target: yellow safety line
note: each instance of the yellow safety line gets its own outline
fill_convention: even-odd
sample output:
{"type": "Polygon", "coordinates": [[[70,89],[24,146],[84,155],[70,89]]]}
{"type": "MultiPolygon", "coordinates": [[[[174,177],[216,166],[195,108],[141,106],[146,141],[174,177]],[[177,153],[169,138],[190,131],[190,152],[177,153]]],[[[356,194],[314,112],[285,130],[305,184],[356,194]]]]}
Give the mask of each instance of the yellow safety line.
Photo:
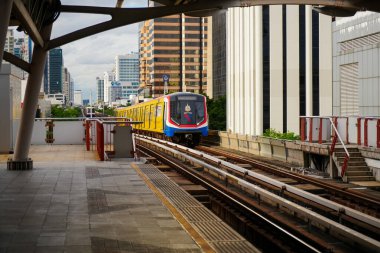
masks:
{"type": "Polygon", "coordinates": [[[173,215],[176,219],[184,228],[187,232],[200,247],[204,253],[215,253],[215,251],[209,244],[192,226],[183,215],[179,212],[175,206],[171,204],[168,200],[154,185],[135,163],[132,163],[131,166],[140,175],[147,185],[153,192],[162,202],[168,209],[173,215]]]}

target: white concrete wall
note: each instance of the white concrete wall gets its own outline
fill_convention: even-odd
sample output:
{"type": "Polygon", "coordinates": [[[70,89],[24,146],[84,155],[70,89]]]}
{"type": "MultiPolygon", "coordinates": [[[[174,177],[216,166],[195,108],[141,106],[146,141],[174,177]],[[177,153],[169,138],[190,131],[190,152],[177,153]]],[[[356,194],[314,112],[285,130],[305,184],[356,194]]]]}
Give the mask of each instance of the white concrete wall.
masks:
{"type": "MultiPolygon", "coordinates": [[[[83,121],[54,121],[53,137],[55,140],[53,145],[79,145],[84,144],[85,130],[83,125],[83,121]]],[[[33,129],[31,144],[34,145],[45,145],[47,144],[45,140],[46,136],[47,127],[45,125],[47,121],[35,121],[33,129]]],[[[15,143],[17,136],[20,120],[14,120],[13,123],[14,132],[13,133],[13,143],[15,143]]]]}

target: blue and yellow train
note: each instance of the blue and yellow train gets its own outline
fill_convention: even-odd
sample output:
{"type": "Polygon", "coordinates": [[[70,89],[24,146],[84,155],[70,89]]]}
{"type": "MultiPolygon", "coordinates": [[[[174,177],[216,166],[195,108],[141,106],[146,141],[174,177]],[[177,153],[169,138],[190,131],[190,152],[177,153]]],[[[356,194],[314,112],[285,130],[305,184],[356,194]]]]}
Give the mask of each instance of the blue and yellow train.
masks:
{"type": "Polygon", "coordinates": [[[134,126],[138,133],[165,139],[170,140],[176,143],[183,143],[189,146],[194,146],[199,144],[201,136],[208,136],[208,119],[206,101],[206,97],[202,95],[185,92],[179,92],[167,95],[166,95],[150,101],[123,108],[117,108],[117,117],[126,117],[134,121],[140,121],[144,123],[134,126]]]}

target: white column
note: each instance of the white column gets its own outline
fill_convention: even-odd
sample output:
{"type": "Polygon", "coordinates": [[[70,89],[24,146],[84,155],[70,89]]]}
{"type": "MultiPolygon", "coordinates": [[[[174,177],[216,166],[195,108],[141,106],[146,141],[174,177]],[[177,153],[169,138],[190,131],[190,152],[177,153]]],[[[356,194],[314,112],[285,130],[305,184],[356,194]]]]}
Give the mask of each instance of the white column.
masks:
{"type": "Polygon", "coordinates": [[[332,44],[332,18],[329,16],[319,14],[319,48],[320,46],[319,55],[319,80],[320,108],[319,112],[321,116],[328,116],[332,115],[332,107],[333,109],[332,100],[332,92],[333,88],[332,73],[332,44]]]}
{"type": "Polygon", "coordinates": [[[287,130],[295,133],[299,133],[299,117],[300,113],[299,88],[299,44],[299,5],[287,5],[287,38],[287,71],[287,92],[287,130]]]}
{"type": "Polygon", "coordinates": [[[255,80],[255,112],[256,120],[255,118],[256,128],[255,135],[261,135],[263,132],[263,25],[262,18],[263,20],[262,6],[256,6],[255,9],[255,60],[256,73],[255,80]]]}
{"type": "Polygon", "coordinates": [[[3,57],[4,49],[6,38],[9,22],[12,6],[13,0],[1,0],[0,3],[0,8],[1,12],[0,19],[0,68],[1,70],[2,61],[3,57]]]}
{"type": "Polygon", "coordinates": [[[270,9],[270,30],[270,74],[270,127],[278,131],[283,132],[283,65],[283,42],[282,9],[282,5],[273,5],[269,7],[270,9]]]}
{"type": "Polygon", "coordinates": [[[308,4],[305,9],[305,16],[306,20],[305,25],[306,33],[305,31],[306,42],[305,40],[306,46],[306,79],[306,116],[312,116],[313,112],[313,108],[312,91],[313,87],[312,80],[312,76],[313,72],[312,71],[312,7],[308,4]]]}

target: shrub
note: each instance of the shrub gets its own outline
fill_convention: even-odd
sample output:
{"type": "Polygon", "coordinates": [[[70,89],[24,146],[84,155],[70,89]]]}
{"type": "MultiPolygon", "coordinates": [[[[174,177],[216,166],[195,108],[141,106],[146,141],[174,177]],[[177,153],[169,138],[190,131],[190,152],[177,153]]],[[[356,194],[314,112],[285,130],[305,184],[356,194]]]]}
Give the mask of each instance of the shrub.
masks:
{"type": "Polygon", "coordinates": [[[277,139],[292,140],[300,140],[300,137],[294,133],[292,132],[288,132],[284,133],[276,131],[275,129],[269,128],[270,129],[266,129],[263,135],[263,136],[277,139]]]}

